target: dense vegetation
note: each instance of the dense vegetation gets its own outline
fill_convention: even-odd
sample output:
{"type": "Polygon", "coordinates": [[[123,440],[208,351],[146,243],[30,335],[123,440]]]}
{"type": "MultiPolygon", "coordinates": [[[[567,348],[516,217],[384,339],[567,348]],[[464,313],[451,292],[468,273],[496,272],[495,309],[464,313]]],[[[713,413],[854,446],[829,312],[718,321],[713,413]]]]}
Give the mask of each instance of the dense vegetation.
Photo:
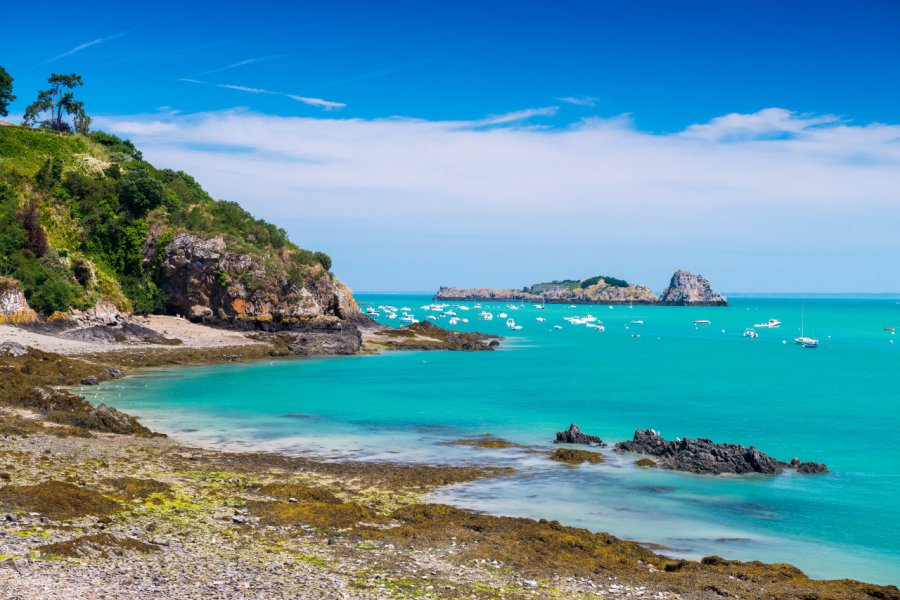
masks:
{"type": "Polygon", "coordinates": [[[630,285],[627,281],[614,277],[601,275],[581,280],[557,280],[549,282],[535,284],[531,286],[522,289],[523,292],[534,294],[541,294],[546,292],[567,290],[571,291],[588,288],[598,284],[602,279],[607,286],[624,288],[630,285]]]}
{"type": "Polygon", "coordinates": [[[234,202],[213,200],[188,173],[156,168],[147,163],[131,142],[104,132],[70,135],[41,129],[0,125],[0,274],[20,280],[30,305],[44,313],[91,306],[101,299],[138,312],[153,312],[163,309],[163,298],[159,286],[159,255],[148,255],[148,248],[160,248],[181,230],[208,236],[222,235],[230,251],[258,255],[276,263],[289,276],[299,277],[305,266],[320,264],[328,271],[332,262],[327,255],[300,249],[290,242],[284,230],[254,217],[234,202]]]}
{"type": "Polygon", "coordinates": [[[617,278],[609,276],[603,276],[601,275],[582,280],[578,285],[582,290],[597,284],[600,280],[604,281],[606,285],[614,287],[627,287],[630,285],[627,281],[617,278]]]}

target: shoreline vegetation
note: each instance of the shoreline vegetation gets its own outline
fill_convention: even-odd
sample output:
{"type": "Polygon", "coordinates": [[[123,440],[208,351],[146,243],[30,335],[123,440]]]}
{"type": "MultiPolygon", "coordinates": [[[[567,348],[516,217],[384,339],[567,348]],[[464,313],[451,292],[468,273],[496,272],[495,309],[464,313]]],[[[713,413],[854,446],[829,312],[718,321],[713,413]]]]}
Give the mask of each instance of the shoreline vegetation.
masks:
{"type": "MultiPolygon", "coordinates": [[[[667,558],[664,549],[547,521],[485,515],[425,501],[424,495],[441,487],[485,477],[506,477],[516,472],[506,465],[487,467],[322,461],[308,457],[190,447],[147,430],[134,421],[132,431],[110,433],[132,417],[87,418],[98,407],[79,405],[65,389],[91,377],[108,380],[148,367],[234,362],[285,356],[283,347],[255,336],[166,318],[149,321],[160,335],[192,331],[185,344],[133,348],[121,343],[94,346],[94,352],[51,353],[54,336],[31,333],[28,341],[44,346],[23,348],[14,342],[27,330],[2,326],[0,368],[3,373],[0,450],[0,559],[0,585],[14,597],[40,590],[45,597],[69,597],[101,593],[109,597],[155,593],[169,597],[232,596],[521,598],[550,597],[719,598],[723,597],[828,598],[900,598],[897,588],[844,580],[811,580],[791,565],[732,561],[714,556],[695,561],[667,558]],[[17,389],[53,391],[50,400],[28,402],[17,389]]],[[[573,466],[602,461],[602,453],[552,446],[548,439],[547,457],[573,466]]],[[[505,448],[517,445],[493,436],[479,436],[454,442],[476,448],[505,448]]]]}

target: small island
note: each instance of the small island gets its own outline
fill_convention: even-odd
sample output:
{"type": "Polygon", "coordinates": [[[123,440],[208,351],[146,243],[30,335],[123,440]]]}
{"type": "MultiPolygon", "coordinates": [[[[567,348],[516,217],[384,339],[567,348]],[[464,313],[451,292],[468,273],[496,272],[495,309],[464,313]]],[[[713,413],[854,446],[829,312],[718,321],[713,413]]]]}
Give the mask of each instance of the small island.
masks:
{"type": "Polygon", "coordinates": [[[627,304],[673,306],[728,306],[727,298],[714,291],[709,280],[701,275],[678,269],[673,275],[666,289],[658,296],[647,286],[631,283],[616,277],[601,275],[579,280],[563,280],[534,284],[519,290],[505,289],[441,287],[434,296],[434,300],[455,301],[482,301],[527,302],[542,304],[593,304],[598,303],[616,305],[627,304]]]}

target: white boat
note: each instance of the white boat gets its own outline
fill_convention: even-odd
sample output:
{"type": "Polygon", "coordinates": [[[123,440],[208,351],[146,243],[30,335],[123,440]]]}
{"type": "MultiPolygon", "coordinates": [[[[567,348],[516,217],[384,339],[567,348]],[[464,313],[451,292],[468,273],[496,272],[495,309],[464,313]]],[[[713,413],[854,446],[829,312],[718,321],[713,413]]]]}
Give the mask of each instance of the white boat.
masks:
{"type": "Polygon", "coordinates": [[[795,343],[807,348],[815,348],[818,344],[818,340],[810,337],[805,336],[805,313],[804,306],[801,304],[801,336],[794,339],[795,343]]]}
{"type": "Polygon", "coordinates": [[[643,325],[645,321],[641,320],[632,320],[631,323],[637,325],[643,325]]]}
{"type": "Polygon", "coordinates": [[[748,329],[744,331],[743,336],[745,337],[754,338],[758,338],[759,334],[752,329],[748,329]]]}
{"type": "Polygon", "coordinates": [[[460,319],[456,317],[453,317],[448,320],[449,325],[456,325],[459,323],[460,319]]]}
{"type": "Polygon", "coordinates": [[[542,317],[538,317],[535,319],[539,322],[546,322],[546,319],[542,317]]]}
{"type": "Polygon", "coordinates": [[[439,318],[433,315],[428,315],[427,318],[428,319],[435,321],[439,320],[437,319],[439,318]]]}
{"type": "Polygon", "coordinates": [[[765,323],[758,323],[753,325],[754,328],[777,328],[781,326],[781,322],[776,319],[770,319],[765,323]]]}
{"type": "Polygon", "coordinates": [[[397,314],[395,313],[391,313],[387,315],[388,320],[389,319],[395,319],[397,318],[397,314]]]}
{"type": "Polygon", "coordinates": [[[555,330],[561,330],[562,328],[562,326],[558,325],[554,325],[553,328],[555,330]]]}
{"type": "Polygon", "coordinates": [[[413,323],[418,323],[419,321],[411,314],[408,313],[401,315],[400,320],[404,322],[413,323]]]}
{"type": "Polygon", "coordinates": [[[480,315],[483,320],[492,320],[493,318],[493,314],[489,312],[485,311],[480,314],[480,315]]]}
{"type": "Polygon", "coordinates": [[[694,323],[696,325],[705,324],[709,324],[712,322],[711,321],[703,319],[697,319],[699,320],[695,320],[694,323]]]}
{"type": "Polygon", "coordinates": [[[506,320],[506,326],[511,329],[514,329],[516,326],[514,319],[510,318],[506,320]]]}
{"type": "Polygon", "coordinates": [[[504,312],[500,312],[502,313],[499,313],[498,317],[502,319],[503,318],[507,318],[508,314],[504,312]]]}

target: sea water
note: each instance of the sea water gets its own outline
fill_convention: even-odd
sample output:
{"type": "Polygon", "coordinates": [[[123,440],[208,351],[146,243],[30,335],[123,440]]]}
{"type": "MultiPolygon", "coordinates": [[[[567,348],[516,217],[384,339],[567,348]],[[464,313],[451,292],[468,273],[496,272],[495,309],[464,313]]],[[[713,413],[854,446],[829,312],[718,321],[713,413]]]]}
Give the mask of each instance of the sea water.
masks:
{"type": "MultiPolygon", "coordinates": [[[[482,303],[482,309],[452,309],[469,322],[443,327],[504,335],[503,348],[494,352],[394,352],[381,355],[284,360],[216,366],[151,370],[86,391],[91,397],[141,417],[144,424],[180,439],[224,447],[312,453],[327,458],[514,465],[522,475],[471,482],[439,490],[429,499],[495,514],[557,519],[563,523],[665,546],[664,554],[694,558],[714,554],[734,559],[792,563],[816,578],[853,578],[882,583],[900,583],[900,442],[900,343],[888,328],[900,328],[900,301],[890,300],[738,298],[729,307],[525,306],[512,311],[503,303],[482,303]],[[829,475],[707,476],[635,467],[633,455],[618,455],[605,448],[606,463],[573,467],[555,463],[538,454],[509,450],[483,450],[443,443],[486,432],[525,445],[551,450],[555,432],[573,423],[610,443],[630,438],[637,428],[654,428],[667,438],[697,437],[755,446],[773,457],[827,463],[829,475]],[[606,331],[569,324],[563,317],[592,314],[606,331]],[[744,330],[773,317],[784,322],[779,329],[757,329],[759,338],[744,337],[744,330]],[[805,335],[819,339],[818,349],[803,348],[792,341],[800,334],[802,320],[805,335]],[[501,311],[514,318],[522,330],[507,329],[501,311]],[[479,319],[481,310],[493,312],[493,321],[479,319]]],[[[358,299],[373,306],[409,307],[420,321],[433,312],[422,309],[429,296],[364,295],[358,299]]],[[[401,325],[380,313],[383,324],[401,325]]]]}

